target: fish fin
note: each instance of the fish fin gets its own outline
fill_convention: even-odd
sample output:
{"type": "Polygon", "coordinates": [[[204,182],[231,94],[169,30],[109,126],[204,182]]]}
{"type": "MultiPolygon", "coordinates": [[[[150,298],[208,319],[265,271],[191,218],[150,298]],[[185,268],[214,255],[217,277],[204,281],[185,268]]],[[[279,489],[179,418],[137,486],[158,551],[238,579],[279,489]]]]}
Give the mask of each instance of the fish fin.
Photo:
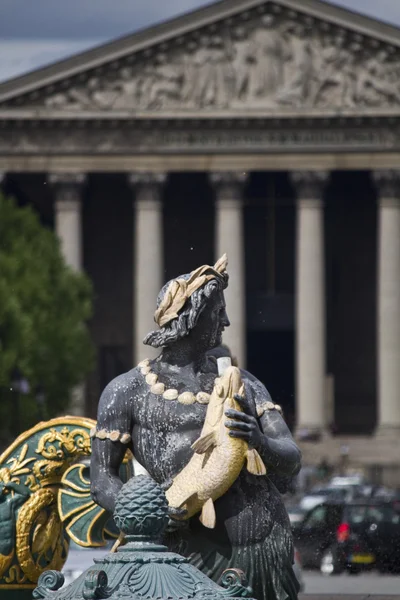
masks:
{"type": "Polygon", "coordinates": [[[254,449],[249,449],[247,452],[247,469],[251,474],[259,476],[266,475],[266,468],[262,459],[258,452],[254,449]]]}
{"type": "Polygon", "coordinates": [[[182,501],[177,508],[180,510],[186,505],[184,504],[188,504],[192,501],[197,502],[198,498],[198,492],[196,491],[191,494],[185,497],[184,501],[183,499],[182,501]]]}
{"type": "Polygon", "coordinates": [[[192,445],[192,449],[198,454],[204,454],[208,450],[215,447],[217,444],[217,440],[216,431],[211,431],[211,432],[197,439],[192,445]]]}
{"type": "Polygon", "coordinates": [[[210,529],[214,529],[216,524],[216,517],[214,505],[212,498],[209,498],[203,506],[200,518],[199,519],[202,524],[206,527],[210,529]]]}

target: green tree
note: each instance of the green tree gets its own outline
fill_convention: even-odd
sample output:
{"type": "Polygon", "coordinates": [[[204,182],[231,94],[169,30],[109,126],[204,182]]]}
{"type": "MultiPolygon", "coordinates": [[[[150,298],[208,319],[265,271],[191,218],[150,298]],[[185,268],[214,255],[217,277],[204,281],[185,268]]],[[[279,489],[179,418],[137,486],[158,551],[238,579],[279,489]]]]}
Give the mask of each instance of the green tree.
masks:
{"type": "Polygon", "coordinates": [[[3,440],[9,439],[37,422],[39,416],[51,417],[67,412],[70,393],[73,387],[82,381],[92,367],[94,351],[86,324],[92,313],[92,290],[90,282],[85,275],[76,273],[66,264],[63,258],[57,236],[41,224],[37,215],[31,207],[18,207],[14,199],[0,195],[0,434],[3,440]],[[12,387],[13,374],[17,368],[29,382],[30,392],[21,396],[12,387]],[[38,385],[43,389],[45,401],[43,415],[39,414],[36,396],[38,385]]]}

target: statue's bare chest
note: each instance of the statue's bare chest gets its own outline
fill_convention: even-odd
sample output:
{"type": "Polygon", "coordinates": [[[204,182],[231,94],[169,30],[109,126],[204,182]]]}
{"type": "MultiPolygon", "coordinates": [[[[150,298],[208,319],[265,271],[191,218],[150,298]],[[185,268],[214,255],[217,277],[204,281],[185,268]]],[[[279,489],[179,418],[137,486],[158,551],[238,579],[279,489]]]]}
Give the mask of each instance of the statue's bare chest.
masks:
{"type": "MultiPolygon", "coordinates": [[[[134,426],[132,434],[135,450],[135,454],[140,463],[146,468],[157,481],[164,481],[184,467],[192,455],[191,445],[199,436],[205,420],[208,404],[202,404],[196,401],[190,404],[184,404],[177,399],[169,399],[160,394],[152,393],[150,386],[141,386],[140,394],[134,399],[134,426]]],[[[175,380],[174,384],[178,387],[166,389],[178,389],[180,395],[189,391],[181,385],[181,381],[175,380]]],[[[196,388],[192,386],[193,394],[196,392],[196,388]]]]}
{"type": "Polygon", "coordinates": [[[143,379],[134,404],[134,421],[137,426],[153,430],[174,433],[200,428],[204,422],[207,407],[214,385],[216,373],[212,372],[200,372],[195,374],[191,371],[175,368],[158,368],[157,363],[147,363],[141,370],[143,379]]]}
{"type": "Polygon", "coordinates": [[[190,431],[201,431],[205,418],[208,404],[208,400],[213,388],[215,376],[212,375],[202,381],[201,387],[198,382],[187,385],[188,382],[177,377],[161,378],[159,381],[165,384],[165,392],[161,394],[153,393],[149,385],[143,384],[133,403],[133,419],[135,426],[156,433],[162,433],[168,436],[190,431]],[[175,395],[172,390],[176,390],[175,395]]]}

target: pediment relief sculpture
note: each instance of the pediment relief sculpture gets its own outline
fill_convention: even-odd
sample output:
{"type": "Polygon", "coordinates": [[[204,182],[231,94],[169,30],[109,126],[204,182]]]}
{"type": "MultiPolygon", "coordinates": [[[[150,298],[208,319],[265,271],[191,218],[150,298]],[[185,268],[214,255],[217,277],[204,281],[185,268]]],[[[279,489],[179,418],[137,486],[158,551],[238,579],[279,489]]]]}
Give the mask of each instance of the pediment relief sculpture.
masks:
{"type": "Polygon", "coordinates": [[[279,15],[266,13],[250,19],[238,18],[229,24],[216,24],[203,35],[201,31],[194,32],[182,46],[172,46],[166,51],[155,50],[153,56],[132,55],[116,70],[109,70],[97,75],[89,75],[86,81],[71,84],[67,90],[57,91],[37,102],[51,109],[118,111],[123,110],[134,111],[244,109],[338,108],[343,109],[400,106],[400,57],[398,49],[325,23],[290,17],[290,12],[283,11],[279,15]]]}

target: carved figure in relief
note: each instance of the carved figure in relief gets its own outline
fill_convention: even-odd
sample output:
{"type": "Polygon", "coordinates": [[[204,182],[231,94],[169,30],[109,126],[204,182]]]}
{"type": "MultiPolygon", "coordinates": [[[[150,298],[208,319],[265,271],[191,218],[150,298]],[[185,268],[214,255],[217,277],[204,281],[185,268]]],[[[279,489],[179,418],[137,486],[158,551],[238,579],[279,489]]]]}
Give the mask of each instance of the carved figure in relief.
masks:
{"type": "Polygon", "coordinates": [[[310,99],[310,106],[330,105],[351,108],[355,106],[355,98],[356,82],[355,71],[356,53],[351,52],[346,46],[346,39],[344,34],[340,33],[339,35],[327,38],[327,43],[321,47],[321,53],[320,77],[318,85],[315,87],[313,95],[310,99]]]}
{"type": "Polygon", "coordinates": [[[230,104],[234,87],[234,75],[232,63],[233,49],[230,39],[226,36],[216,35],[200,40],[200,44],[191,56],[191,60],[185,60],[185,79],[182,94],[182,100],[190,107],[225,107],[230,104]]]}
{"type": "Polygon", "coordinates": [[[193,36],[180,50],[156,54],[154,58],[148,58],[133,68],[129,66],[107,74],[90,77],[87,83],[72,85],[70,89],[56,93],[44,100],[47,107],[55,109],[82,110],[101,110],[224,109],[232,107],[264,108],[296,106],[346,108],[361,106],[398,105],[400,101],[399,62],[391,59],[386,49],[373,56],[367,55],[361,44],[352,40],[346,31],[333,29],[325,34],[297,21],[265,13],[256,21],[245,21],[232,29],[215,27],[208,35],[193,36]]]}
{"type": "Polygon", "coordinates": [[[297,106],[307,104],[311,95],[316,76],[314,49],[315,41],[312,37],[312,32],[310,29],[306,30],[301,26],[294,24],[291,29],[292,35],[290,36],[291,42],[291,68],[284,85],[282,89],[277,96],[277,102],[297,106]]]}
{"type": "Polygon", "coordinates": [[[251,99],[268,98],[273,98],[280,90],[284,83],[284,69],[285,63],[290,56],[286,47],[281,31],[276,28],[275,20],[272,15],[264,15],[261,20],[262,27],[255,29],[249,38],[250,52],[254,57],[254,61],[249,66],[250,73],[249,90],[249,96],[251,99]]]}
{"type": "Polygon", "coordinates": [[[392,81],[390,76],[394,69],[395,65],[388,62],[389,54],[384,50],[380,50],[377,55],[369,58],[359,69],[356,84],[356,97],[357,101],[368,105],[373,105],[378,103],[383,100],[389,103],[400,103],[400,88],[397,77],[392,81]]]}
{"type": "MultiPolygon", "coordinates": [[[[92,443],[91,479],[93,497],[102,506],[112,513],[122,483],[118,475],[118,469],[127,447],[132,449],[135,457],[155,481],[168,490],[193,456],[192,446],[199,437],[205,421],[209,401],[214,389],[218,392],[218,372],[216,361],[209,351],[221,344],[222,331],[229,325],[223,292],[228,283],[225,256],[212,267],[205,265],[166,284],[159,294],[155,319],[160,328],[146,336],[145,343],[163,350],[157,359],[143,361],[135,368],[111,382],[103,392],[99,405],[97,426],[92,443]]],[[[293,571],[293,545],[288,517],[276,485],[283,491],[300,468],[300,454],[282,417],[279,407],[273,404],[265,387],[248,372],[240,369],[240,377],[244,385],[244,394],[234,396],[241,410],[227,410],[222,422],[233,438],[245,440],[251,449],[258,450],[268,474],[256,477],[243,468],[228,491],[215,501],[215,529],[205,528],[196,515],[189,519],[181,507],[170,507],[171,522],[165,541],[171,550],[183,555],[216,582],[227,567],[240,568],[247,574],[256,598],[260,600],[296,600],[298,591],[298,584],[293,571]]]]}
{"type": "Polygon", "coordinates": [[[104,110],[112,108],[115,101],[118,95],[118,91],[116,85],[112,86],[108,81],[96,76],[89,79],[85,85],[71,87],[64,93],[55,94],[46,99],[45,103],[47,107],[56,109],[83,110],[92,110],[99,109],[104,110]]]}
{"type": "Polygon", "coordinates": [[[237,27],[234,32],[234,47],[235,51],[232,65],[235,75],[235,86],[233,99],[237,101],[246,101],[248,96],[252,78],[252,69],[256,59],[252,51],[252,47],[249,45],[247,31],[244,27],[237,27]]]}
{"type": "Polygon", "coordinates": [[[116,110],[120,109],[123,110],[127,110],[137,108],[140,101],[140,94],[141,90],[140,86],[141,80],[134,72],[133,67],[125,67],[119,72],[120,78],[115,84],[116,95],[113,104],[113,108],[116,110]]]}
{"type": "Polygon", "coordinates": [[[182,88],[183,78],[182,70],[175,64],[174,60],[163,53],[156,55],[156,61],[155,65],[152,69],[151,74],[147,72],[149,84],[145,89],[142,89],[141,98],[146,108],[151,109],[159,109],[163,107],[168,107],[169,104],[176,104],[180,99],[181,92],[182,88]]]}
{"type": "Polygon", "coordinates": [[[206,65],[208,61],[208,52],[206,48],[196,44],[195,49],[189,54],[184,54],[183,62],[184,78],[182,92],[182,101],[184,105],[189,108],[201,106],[206,95],[207,79],[207,70],[206,65]]]}

